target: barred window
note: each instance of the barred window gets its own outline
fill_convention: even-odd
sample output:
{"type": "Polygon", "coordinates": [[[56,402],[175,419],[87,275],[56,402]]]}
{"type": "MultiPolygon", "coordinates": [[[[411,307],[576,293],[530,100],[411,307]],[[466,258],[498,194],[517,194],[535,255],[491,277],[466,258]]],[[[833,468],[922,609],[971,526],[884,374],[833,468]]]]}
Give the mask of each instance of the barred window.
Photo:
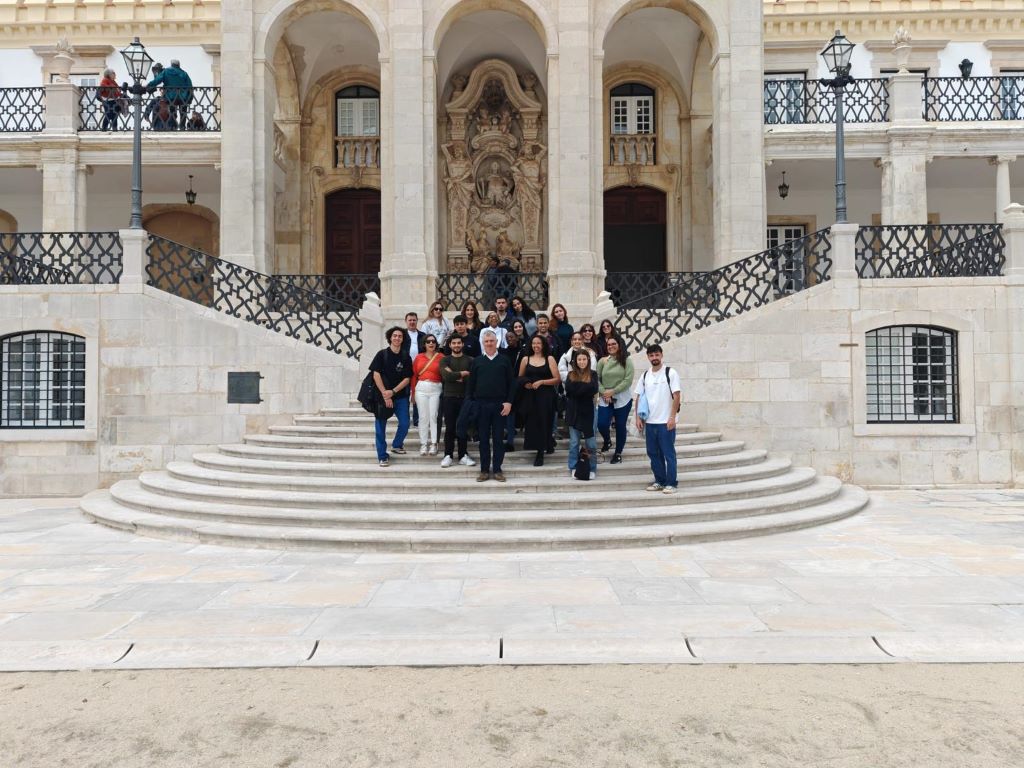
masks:
{"type": "Polygon", "coordinates": [[[26,332],[0,338],[0,428],[81,428],[85,426],[85,338],[71,334],[55,332],[26,332]]]}
{"type": "Polygon", "coordinates": [[[955,331],[930,326],[892,326],[869,331],[866,336],[867,396],[867,423],[959,423],[957,358],[957,335],[955,331]]]}

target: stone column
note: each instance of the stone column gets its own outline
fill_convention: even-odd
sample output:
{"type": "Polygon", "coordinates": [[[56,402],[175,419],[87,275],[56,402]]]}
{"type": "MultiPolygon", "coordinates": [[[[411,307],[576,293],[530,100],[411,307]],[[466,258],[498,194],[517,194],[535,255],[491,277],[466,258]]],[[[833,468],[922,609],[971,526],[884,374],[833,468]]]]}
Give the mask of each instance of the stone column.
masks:
{"type": "Polygon", "coordinates": [[[1001,155],[990,159],[989,163],[996,166],[996,222],[1005,223],[1005,212],[1011,203],[1010,164],[1016,160],[1016,156],[1005,156],[1001,155]]]}
{"type": "Polygon", "coordinates": [[[122,247],[122,274],[118,288],[119,292],[137,293],[142,291],[142,287],[145,283],[145,271],[148,258],[146,254],[146,249],[148,242],[148,234],[145,230],[123,229],[119,231],[122,247]]]}
{"type": "MultiPolygon", "coordinates": [[[[1014,203],[1007,206],[1002,212],[1003,235],[1006,245],[1005,249],[1006,259],[1005,274],[1014,278],[1013,282],[1024,282],[1024,205],[1014,203]]],[[[1024,307],[1022,304],[1013,304],[1017,307],[1024,307]]],[[[1014,381],[1024,381],[1023,377],[1014,381]]]]}
{"type": "Polygon", "coordinates": [[[590,31],[591,9],[588,0],[563,0],[558,7],[558,57],[549,56],[548,85],[549,186],[548,191],[549,252],[547,269],[552,303],[559,302],[565,304],[571,316],[590,315],[596,296],[603,286],[603,270],[595,250],[593,219],[595,186],[593,175],[602,171],[601,155],[595,156],[592,141],[592,121],[600,118],[600,105],[595,115],[592,80],[592,59],[590,31]]]}
{"type": "MultiPolygon", "coordinates": [[[[76,136],[59,137],[41,135],[37,140],[40,150],[40,169],[43,175],[42,206],[42,232],[65,232],[78,230],[79,217],[84,212],[79,205],[78,152],[78,141],[76,136]]],[[[125,213],[127,218],[129,200],[125,195],[125,213]]]]}
{"type": "Polygon", "coordinates": [[[382,243],[381,277],[382,307],[385,318],[400,318],[408,310],[421,312],[435,294],[436,266],[427,264],[425,239],[426,193],[425,159],[429,153],[437,151],[433,141],[427,142],[435,133],[426,126],[423,105],[426,99],[435,99],[437,94],[425,92],[422,10],[418,4],[392,6],[389,26],[392,43],[390,58],[382,50],[381,65],[382,101],[382,125],[388,126],[382,136],[382,233],[390,232],[390,242],[382,243]]]}
{"type": "Polygon", "coordinates": [[[858,280],[856,258],[856,237],[860,225],[856,223],[834,223],[831,227],[832,255],[832,279],[837,285],[854,283],[858,280]]]}
{"type": "Polygon", "coordinates": [[[256,132],[262,133],[262,115],[256,115],[254,66],[263,67],[265,51],[253,51],[254,31],[252,0],[223,0],[221,13],[222,109],[221,153],[222,177],[220,237],[221,258],[252,268],[256,268],[255,236],[257,221],[264,213],[256,210],[255,188],[264,181],[256,178],[256,132]]]}
{"type": "Polygon", "coordinates": [[[923,124],[922,75],[903,71],[890,76],[890,122],[895,125],[923,124]]]}
{"type": "Polygon", "coordinates": [[[928,132],[913,128],[901,128],[895,127],[889,130],[890,143],[891,181],[891,223],[897,225],[909,224],[924,225],[928,220],[927,187],[926,169],[928,160],[928,132]]]}
{"type": "Polygon", "coordinates": [[[893,213],[892,207],[893,203],[892,192],[892,162],[889,157],[875,159],[875,164],[881,171],[880,212],[882,225],[891,225],[893,213]]]}

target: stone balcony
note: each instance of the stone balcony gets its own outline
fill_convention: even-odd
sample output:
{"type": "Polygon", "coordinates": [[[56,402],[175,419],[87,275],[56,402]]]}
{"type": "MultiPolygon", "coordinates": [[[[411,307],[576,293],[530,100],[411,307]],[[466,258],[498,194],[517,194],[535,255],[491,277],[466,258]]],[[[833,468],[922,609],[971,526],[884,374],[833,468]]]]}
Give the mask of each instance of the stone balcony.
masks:
{"type": "Polygon", "coordinates": [[[648,134],[620,134],[611,136],[609,146],[609,165],[616,166],[652,166],[657,164],[656,148],[657,138],[654,133],[648,134]]]}

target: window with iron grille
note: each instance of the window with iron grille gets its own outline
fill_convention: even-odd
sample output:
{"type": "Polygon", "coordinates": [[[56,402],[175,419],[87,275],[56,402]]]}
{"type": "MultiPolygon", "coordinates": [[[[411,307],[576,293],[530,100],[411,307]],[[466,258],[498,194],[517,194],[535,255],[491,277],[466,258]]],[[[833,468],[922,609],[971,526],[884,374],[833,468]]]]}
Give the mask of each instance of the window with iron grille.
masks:
{"type": "Polygon", "coordinates": [[[867,398],[867,423],[959,423],[957,356],[957,335],[955,331],[929,326],[892,326],[869,331],[866,336],[867,398]]]}
{"type": "Polygon", "coordinates": [[[0,428],[85,428],[85,338],[67,333],[38,331],[15,334],[0,339],[0,428]]]}
{"type": "Polygon", "coordinates": [[[776,260],[777,274],[775,287],[777,295],[785,295],[802,290],[805,286],[806,255],[800,241],[807,234],[805,225],[792,224],[794,225],[768,225],[766,232],[766,240],[768,249],[777,249],[778,256],[776,260]]]}

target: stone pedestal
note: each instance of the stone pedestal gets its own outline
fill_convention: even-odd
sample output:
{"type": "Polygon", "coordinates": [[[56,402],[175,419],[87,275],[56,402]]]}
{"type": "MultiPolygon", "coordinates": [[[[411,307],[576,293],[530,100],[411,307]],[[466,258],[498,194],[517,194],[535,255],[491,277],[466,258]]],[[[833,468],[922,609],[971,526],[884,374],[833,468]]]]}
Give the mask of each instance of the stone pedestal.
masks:
{"type": "Polygon", "coordinates": [[[119,233],[122,246],[122,274],[119,284],[119,292],[142,292],[142,286],[146,283],[146,268],[148,261],[146,250],[149,240],[149,235],[145,230],[135,229],[121,229],[119,233]]]}
{"type": "Polygon", "coordinates": [[[856,223],[834,223],[831,228],[832,254],[832,280],[837,283],[853,284],[858,280],[856,258],[856,238],[860,225],[856,223]]]}

